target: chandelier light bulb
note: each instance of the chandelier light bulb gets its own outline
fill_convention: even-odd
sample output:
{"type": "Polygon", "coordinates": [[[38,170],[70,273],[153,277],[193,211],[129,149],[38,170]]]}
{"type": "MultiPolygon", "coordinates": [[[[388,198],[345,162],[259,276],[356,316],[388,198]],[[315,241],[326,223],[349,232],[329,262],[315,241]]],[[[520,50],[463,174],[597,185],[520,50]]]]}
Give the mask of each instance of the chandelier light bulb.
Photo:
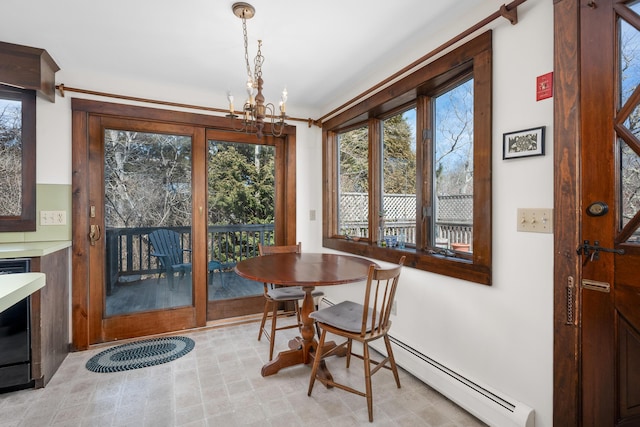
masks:
{"type": "Polygon", "coordinates": [[[234,113],[234,103],[233,105],[234,98],[230,91],[227,92],[227,97],[229,104],[230,115],[234,113]]]}
{"type": "Polygon", "coordinates": [[[254,101],[254,83],[253,78],[249,77],[246,84],[246,89],[250,104],[253,105],[254,101]]]}
{"type": "Polygon", "coordinates": [[[280,106],[280,110],[283,115],[286,111],[286,104],[288,97],[288,93],[286,87],[285,87],[282,93],[281,97],[280,106]]]}

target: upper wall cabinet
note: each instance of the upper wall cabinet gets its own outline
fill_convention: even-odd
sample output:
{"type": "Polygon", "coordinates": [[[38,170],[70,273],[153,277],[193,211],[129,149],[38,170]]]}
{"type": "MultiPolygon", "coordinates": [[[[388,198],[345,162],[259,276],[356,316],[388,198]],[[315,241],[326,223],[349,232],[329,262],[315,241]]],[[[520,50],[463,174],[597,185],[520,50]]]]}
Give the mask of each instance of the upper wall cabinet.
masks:
{"type": "Polygon", "coordinates": [[[19,88],[35,90],[38,93],[50,101],[55,103],[55,73],[60,69],[51,57],[46,50],[25,46],[2,42],[0,42],[0,84],[19,87],[19,88]]]}
{"type": "Polygon", "coordinates": [[[46,51],[41,49],[0,42],[0,193],[2,197],[0,201],[0,232],[23,232],[36,231],[36,92],[53,103],[55,100],[55,72],[60,69],[46,51]]]}

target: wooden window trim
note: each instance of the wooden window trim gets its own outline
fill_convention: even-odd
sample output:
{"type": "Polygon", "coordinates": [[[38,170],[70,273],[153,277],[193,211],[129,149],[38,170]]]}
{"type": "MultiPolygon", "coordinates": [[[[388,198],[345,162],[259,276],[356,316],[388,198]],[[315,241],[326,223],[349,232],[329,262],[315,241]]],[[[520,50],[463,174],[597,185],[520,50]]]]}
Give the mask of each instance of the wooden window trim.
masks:
{"type": "MultiPolygon", "coordinates": [[[[492,148],[492,32],[488,31],[469,42],[421,68],[329,120],[323,124],[323,247],[390,262],[396,262],[402,254],[408,256],[405,265],[418,269],[491,286],[492,274],[492,203],[491,167],[492,148]],[[368,122],[371,153],[369,161],[370,199],[376,197],[375,183],[380,181],[375,164],[379,161],[379,149],[371,142],[376,137],[370,133],[375,129],[378,118],[408,102],[425,103],[435,88],[469,73],[471,69],[473,73],[474,85],[474,223],[473,252],[468,259],[461,257],[452,258],[430,253],[419,245],[428,231],[422,221],[417,221],[417,248],[402,250],[380,247],[373,241],[350,241],[337,234],[337,217],[338,195],[337,134],[359,123],[368,122]]],[[[375,203],[371,199],[369,211],[369,230],[376,230],[378,218],[375,214],[375,203]]],[[[417,166],[418,182],[425,182],[431,172],[430,167],[417,166]]],[[[430,159],[430,155],[418,147],[416,157],[423,160],[419,165],[430,159]]],[[[429,120],[425,115],[418,114],[417,121],[418,126],[426,126],[429,120]]],[[[423,185],[416,193],[417,197],[425,199],[430,195],[423,185]]]]}
{"type": "Polygon", "coordinates": [[[0,84],[0,97],[20,101],[22,105],[22,197],[21,216],[0,216],[0,232],[25,232],[36,231],[36,98],[35,91],[4,86],[0,84]]]}

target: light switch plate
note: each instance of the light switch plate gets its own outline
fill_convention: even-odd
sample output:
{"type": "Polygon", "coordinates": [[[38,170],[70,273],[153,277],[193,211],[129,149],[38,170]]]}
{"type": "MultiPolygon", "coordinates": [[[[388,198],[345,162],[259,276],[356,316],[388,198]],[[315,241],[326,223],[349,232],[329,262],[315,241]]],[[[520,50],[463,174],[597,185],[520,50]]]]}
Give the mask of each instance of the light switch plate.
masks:
{"type": "Polygon", "coordinates": [[[541,208],[518,208],[517,215],[517,231],[522,232],[553,233],[553,209],[541,208]]]}

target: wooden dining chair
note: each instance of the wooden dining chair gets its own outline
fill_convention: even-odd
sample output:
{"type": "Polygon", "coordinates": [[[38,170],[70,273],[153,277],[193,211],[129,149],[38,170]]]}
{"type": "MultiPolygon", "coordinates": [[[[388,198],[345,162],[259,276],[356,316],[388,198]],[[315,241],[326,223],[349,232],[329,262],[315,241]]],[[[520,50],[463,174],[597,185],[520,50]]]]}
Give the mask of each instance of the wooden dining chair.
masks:
{"type": "Polygon", "coordinates": [[[365,397],[367,401],[369,421],[373,423],[373,402],[371,377],[383,367],[392,371],[398,388],[401,387],[397,368],[388,335],[391,324],[390,318],[392,305],[394,300],[400,274],[406,256],[402,256],[397,266],[385,269],[377,267],[372,264],[369,269],[363,304],[350,301],[345,301],[310,314],[315,320],[321,331],[318,349],[323,349],[327,333],[331,333],[340,337],[347,338],[344,342],[322,354],[315,356],[307,396],[311,396],[316,378],[328,387],[332,386],[365,397]],[[346,369],[350,367],[351,355],[364,361],[365,392],[361,391],[347,385],[339,383],[330,377],[317,375],[320,362],[326,358],[337,353],[343,353],[346,346],[346,369]],[[387,355],[382,361],[376,361],[370,358],[369,343],[380,338],[384,339],[387,355]],[[351,346],[354,340],[361,343],[363,348],[363,355],[354,353],[351,346]]]}
{"type": "MultiPolygon", "coordinates": [[[[264,290],[265,304],[258,337],[259,341],[264,333],[270,343],[269,360],[273,360],[273,354],[276,331],[285,329],[296,328],[300,329],[302,325],[300,314],[299,300],[304,299],[305,293],[300,286],[282,286],[278,287],[269,283],[264,283],[264,290]],[[277,319],[280,317],[290,317],[296,315],[296,323],[283,326],[277,328],[277,319]],[[294,311],[285,309],[279,312],[279,306],[283,303],[293,303],[294,311]],[[271,326],[269,332],[265,327],[266,323],[269,318],[271,319],[271,326]]],[[[285,253],[301,253],[301,242],[296,245],[266,246],[259,244],[259,252],[260,256],[267,256],[272,254],[285,253]]],[[[312,296],[319,297],[325,294],[320,291],[313,291],[312,296]]]]}

